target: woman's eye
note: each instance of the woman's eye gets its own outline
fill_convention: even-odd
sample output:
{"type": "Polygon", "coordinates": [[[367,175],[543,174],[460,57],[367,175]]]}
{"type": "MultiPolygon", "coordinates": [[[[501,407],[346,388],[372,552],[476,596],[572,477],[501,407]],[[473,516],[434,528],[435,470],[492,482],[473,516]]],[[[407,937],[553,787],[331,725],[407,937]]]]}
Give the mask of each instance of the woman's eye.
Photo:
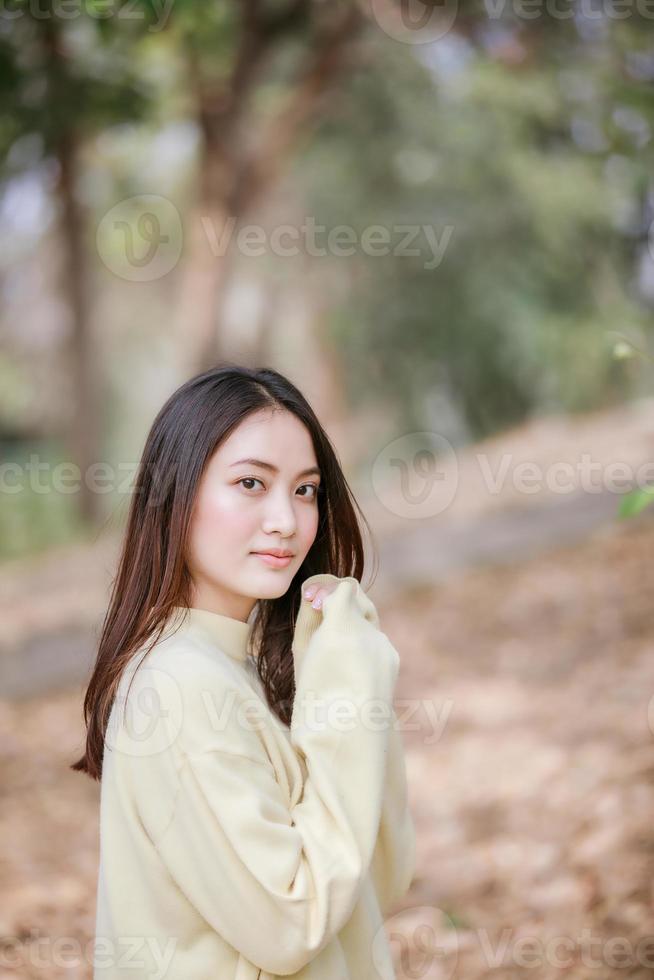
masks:
{"type": "Polygon", "coordinates": [[[311,495],[303,494],[301,496],[308,496],[314,500],[317,496],[319,488],[318,485],[312,484],[307,484],[299,489],[304,489],[308,488],[314,491],[311,495]]]}
{"type": "MultiPolygon", "coordinates": [[[[243,478],[237,482],[240,484],[251,483],[261,483],[263,482],[255,478],[243,478]]],[[[246,489],[252,489],[252,487],[246,487],[246,489]]]]}

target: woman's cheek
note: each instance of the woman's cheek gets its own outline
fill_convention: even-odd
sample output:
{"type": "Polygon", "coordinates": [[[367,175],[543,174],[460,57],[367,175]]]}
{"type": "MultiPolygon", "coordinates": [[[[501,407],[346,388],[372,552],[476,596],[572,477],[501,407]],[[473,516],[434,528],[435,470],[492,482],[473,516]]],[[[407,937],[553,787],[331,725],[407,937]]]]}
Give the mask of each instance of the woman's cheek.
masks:
{"type": "Polygon", "coordinates": [[[319,519],[318,511],[315,507],[311,509],[307,506],[298,517],[298,528],[304,548],[308,551],[316,536],[318,527],[319,519]]]}
{"type": "Polygon", "coordinates": [[[216,488],[207,488],[200,501],[198,510],[203,523],[218,524],[228,515],[237,514],[239,509],[238,502],[238,495],[217,486],[216,488]]]}
{"type": "Polygon", "coordinates": [[[219,494],[206,488],[198,498],[194,514],[192,539],[198,549],[208,546],[211,541],[211,547],[219,543],[220,539],[225,537],[231,521],[231,517],[225,509],[225,501],[219,494]],[[228,515],[230,520],[225,520],[228,515]]]}
{"type": "Polygon", "coordinates": [[[227,487],[220,489],[213,494],[209,503],[207,519],[213,527],[219,528],[222,538],[237,541],[251,534],[253,527],[256,531],[257,523],[257,509],[252,500],[243,499],[242,495],[232,488],[227,487]]]}

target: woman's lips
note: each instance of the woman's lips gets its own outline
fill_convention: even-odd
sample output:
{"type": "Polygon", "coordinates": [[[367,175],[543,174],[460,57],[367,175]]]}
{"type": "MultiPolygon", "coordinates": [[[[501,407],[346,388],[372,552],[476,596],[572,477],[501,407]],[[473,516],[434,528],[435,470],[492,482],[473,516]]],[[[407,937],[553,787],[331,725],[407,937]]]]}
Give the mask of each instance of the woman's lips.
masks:
{"type": "Polygon", "coordinates": [[[270,554],[253,552],[252,555],[259,558],[271,567],[276,568],[286,568],[291,561],[293,556],[278,557],[270,554]]]}

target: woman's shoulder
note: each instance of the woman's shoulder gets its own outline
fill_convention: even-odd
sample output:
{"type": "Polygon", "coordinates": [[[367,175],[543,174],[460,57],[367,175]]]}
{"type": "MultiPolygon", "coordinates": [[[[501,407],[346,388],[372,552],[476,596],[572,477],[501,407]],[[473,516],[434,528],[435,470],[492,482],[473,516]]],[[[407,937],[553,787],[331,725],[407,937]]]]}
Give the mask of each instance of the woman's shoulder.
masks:
{"type": "Polygon", "coordinates": [[[174,624],[167,624],[159,638],[153,643],[151,639],[140,647],[130,659],[131,664],[135,658],[143,658],[143,662],[168,672],[174,676],[191,682],[196,678],[216,678],[220,677],[236,679],[242,674],[245,661],[239,662],[217,643],[209,639],[200,632],[190,628],[176,628],[174,624]]]}
{"type": "Polygon", "coordinates": [[[235,718],[240,717],[245,702],[253,698],[252,682],[248,671],[224,652],[187,634],[178,633],[158,640],[148,651],[147,645],[134,653],[121,679],[117,699],[126,709],[127,720],[140,719],[131,726],[140,731],[151,728],[165,730],[165,741],[172,740],[181,750],[193,752],[229,739],[235,718]]]}
{"type": "Polygon", "coordinates": [[[250,677],[245,668],[246,662],[236,661],[220,648],[189,630],[163,634],[153,645],[151,641],[138,648],[131,656],[121,681],[121,686],[125,691],[125,684],[140,697],[143,691],[152,691],[161,703],[171,697],[176,701],[187,702],[190,708],[202,698],[212,694],[245,693],[250,689],[250,677]]]}

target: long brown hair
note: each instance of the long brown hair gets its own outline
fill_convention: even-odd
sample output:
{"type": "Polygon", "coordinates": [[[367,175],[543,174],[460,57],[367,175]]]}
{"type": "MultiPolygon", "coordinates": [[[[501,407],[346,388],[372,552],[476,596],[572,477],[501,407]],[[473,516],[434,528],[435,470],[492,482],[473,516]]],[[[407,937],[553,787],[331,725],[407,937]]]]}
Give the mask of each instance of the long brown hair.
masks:
{"type": "Polygon", "coordinates": [[[132,655],[149,641],[145,654],[158,642],[174,606],[189,607],[192,583],[186,560],[190,521],[199,482],[214,451],[248,415],[266,408],[284,408],[299,418],[309,430],[321,475],[318,528],[314,542],[285,595],[273,600],[258,600],[250,645],[258,651],[256,661],[268,706],[286,726],[290,724],[295,688],[291,644],[300,600],[299,590],[303,579],[320,572],[362,578],[365,551],[355,509],[371,531],[342,471],[335,449],[303,394],[284,376],[271,368],[253,369],[227,362],[223,363],[187,381],[169,397],[152,423],[139,464],[119,563],[101,632],[97,656],[84,701],[84,719],[87,728],[85,754],[69,768],[101,780],[105,733],[120,677],[132,655]]]}

